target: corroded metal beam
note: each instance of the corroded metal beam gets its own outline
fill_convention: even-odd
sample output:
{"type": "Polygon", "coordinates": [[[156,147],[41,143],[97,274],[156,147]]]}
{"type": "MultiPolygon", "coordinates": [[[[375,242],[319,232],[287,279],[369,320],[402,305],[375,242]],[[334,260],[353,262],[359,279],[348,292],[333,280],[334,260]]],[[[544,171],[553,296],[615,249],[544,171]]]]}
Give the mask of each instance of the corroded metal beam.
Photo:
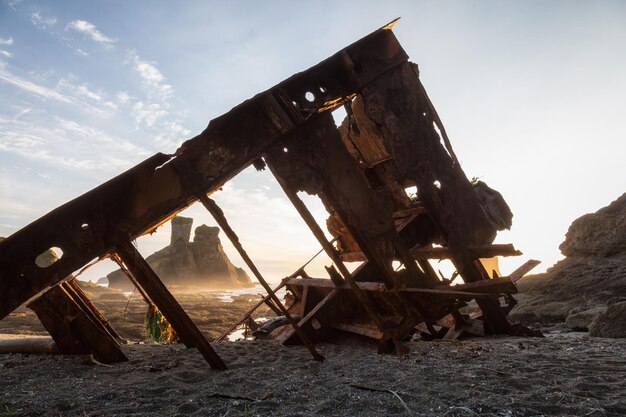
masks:
{"type": "Polygon", "coordinates": [[[408,57],[388,26],[374,32],[313,67],[292,77],[246,101],[210,123],[201,134],[183,144],[174,155],[157,154],[109,181],[52,211],[0,242],[0,319],[43,290],[64,280],[72,273],[95,258],[100,258],[112,252],[117,244],[131,240],[154,229],[197,200],[197,194],[212,192],[253,162],[270,146],[294,130],[305,125],[314,114],[334,108],[361,91],[368,84],[392,68],[406,61],[408,57]],[[37,256],[52,247],[62,248],[63,256],[52,265],[41,269],[35,262],[37,256]],[[183,187],[179,173],[183,170],[194,177],[198,189],[193,190],[183,187]]]}

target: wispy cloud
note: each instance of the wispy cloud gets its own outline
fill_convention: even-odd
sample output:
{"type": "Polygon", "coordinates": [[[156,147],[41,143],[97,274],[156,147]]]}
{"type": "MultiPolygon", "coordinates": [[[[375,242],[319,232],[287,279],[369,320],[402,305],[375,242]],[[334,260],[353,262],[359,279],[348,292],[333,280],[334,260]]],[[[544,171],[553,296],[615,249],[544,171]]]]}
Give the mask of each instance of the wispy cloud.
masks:
{"type": "Polygon", "coordinates": [[[156,62],[152,61],[148,61],[141,58],[138,55],[134,50],[129,52],[131,62],[135,71],[139,75],[146,86],[149,87],[151,93],[156,95],[163,99],[169,98],[173,92],[172,86],[166,83],[166,79],[156,66],[156,62]]]}
{"type": "Polygon", "coordinates": [[[82,111],[90,113],[100,117],[109,118],[117,109],[117,104],[106,99],[106,95],[100,91],[94,91],[84,84],[75,83],[69,80],[64,78],[59,81],[55,89],[40,85],[32,82],[14,74],[7,70],[5,66],[0,65],[0,80],[8,83],[22,90],[40,97],[40,98],[54,100],[62,103],[69,104],[79,107],[82,111]]]}
{"type": "MultiPolygon", "coordinates": [[[[7,38],[0,38],[0,45],[4,45],[9,46],[13,45],[14,41],[15,40],[11,37],[7,38]]],[[[9,58],[13,57],[13,53],[6,50],[0,49],[0,55],[9,58]]]]}
{"type": "Polygon", "coordinates": [[[54,17],[46,17],[42,16],[39,12],[31,13],[31,21],[34,26],[40,29],[47,29],[53,26],[57,23],[57,19],[54,17]]]}
{"type": "Polygon", "coordinates": [[[95,25],[87,21],[81,20],[74,20],[67,25],[67,29],[71,29],[85,35],[94,41],[102,44],[107,47],[112,47],[116,40],[105,35],[97,29],[95,25]]]}
{"type": "Polygon", "coordinates": [[[163,109],[161,105],[156,103],[146,104],[140,100],[133,106],[132,111],[133,116],[137,124],[143,124],[148,127],[152,126],[160,119],[168,115],[167,111],[163,109]]]}
{"type": "Polygon", "coordinates": [[[0,65],[0,79],[18,88],[39,96],[45,99],[50,99],[69,104],[74,102],[68,97],[52,89],[39,85],[33,83],[22,78],[7,71],[0,65]]]}
{"type": "Polygon", "coordinates": [[[105,131],[88,126],[60,117],[45,117],[41,113],[35,116],[38,123],[33,123],[29,120],[0,117],[0,151],[14,154],[24,158],[71,170],[111,172],[125,169],[137,162],[138,159],[150,155],[149,151],[128,141],[112,136],[105,131]]]}

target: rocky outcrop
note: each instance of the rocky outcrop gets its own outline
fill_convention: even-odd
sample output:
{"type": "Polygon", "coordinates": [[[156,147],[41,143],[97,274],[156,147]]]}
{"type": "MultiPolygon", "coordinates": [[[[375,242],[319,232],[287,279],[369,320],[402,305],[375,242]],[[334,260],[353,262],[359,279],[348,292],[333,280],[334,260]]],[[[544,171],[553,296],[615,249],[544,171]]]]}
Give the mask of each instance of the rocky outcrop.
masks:
{"type": "Polygon", "coordinates": [[[592,214],[587,214],[574,221],[567,232],[565,241],[558,247],[566,257],[583,258],[601,258],[626,255],[626,193],[606,207],[592,214]]]}
{"type": "Polygon", "coordinates": [[[619,338],[626,338],[626,301],[616,303],[608,307],[605,312],[597,316],[593,321],[589,327],[590,336],[600,337],[619,338]]]}
{"type": "MultiPolygon", "coordinates": [[[[253,285],[244,270],[233,265],[224,251],[218,236],[220,228],[201,225],[195,229],[193,241],[190,241],[193,218],[175,217],[171,222],[172,227],[170,244],[146,258],[146,260],[165,284],[183,286],[196,286],[222,288],[233,288],[253,285]]],[[[132,289],[132,285],[121,271],[117,270],[107,276],[110,288],[132,289]]]]}
{"type": "MultiPolygon", "coordinates": [[[[606,307],[626,298],[626,193],[608,206],[599,210],[595,213],[587,214],[574,221],[567,232],[565,241],[560,245],[560,250],[567,257],[556,264],[545,273],[525,278],[518,282],[519,294],[519,305],[510,313],[513,319],[531,323],[538,322],[546,324],[564,321],[569,328],[577,330],[592,329],[592,323],[610,314],[606,307]]],[[[626,315],[621,319],[626,323],[626,315]]],[[[601,334],[599,330],[591,334],[601,334]]]]}

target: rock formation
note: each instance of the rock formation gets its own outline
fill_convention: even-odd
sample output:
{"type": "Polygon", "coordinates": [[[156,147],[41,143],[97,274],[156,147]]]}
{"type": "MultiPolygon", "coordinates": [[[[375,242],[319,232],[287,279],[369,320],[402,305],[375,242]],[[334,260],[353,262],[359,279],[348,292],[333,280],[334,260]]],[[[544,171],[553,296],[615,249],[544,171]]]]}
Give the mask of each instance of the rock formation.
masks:
{"type": "Polygon", "coordinates": [[[626,309],[613,307],[621,301],[626,301],[626,193],[607,206],[594,213],[584,215],[572,223],[560,248],[566,258],[556,264],[545,273],[522,279],[518,284],[520,291],[520,304],[511,312],[514,319],[530,322],[552,323],[565,321],[569,328],[579,330],[585,330],[593,327],[594,320],[601,320],[603,324],[598,324],[592,335],[612,337],[617,333],[610,328],[616,314],[623,314],[621,321],[626,322],[626,309]],[[610,313],[611,317],[602,317],[610,313]]]}
{"type": "MultiPolygon", "coordinates": [[[[171,220],[171,239],[169,245],[146,258],[147,261],[164,283],[169,285],[232,288],[248,286],[252,285],[250,279],[244,270],[233,265],[224,251],[218,236],[220,228],[203,225],[196,228],[193,241],[190,241],[193,219],[178,216],[171,220]]],[[[132,285],[122,271],[118,270],[107,276],[110,288],[131,289],[132,285]]]]}

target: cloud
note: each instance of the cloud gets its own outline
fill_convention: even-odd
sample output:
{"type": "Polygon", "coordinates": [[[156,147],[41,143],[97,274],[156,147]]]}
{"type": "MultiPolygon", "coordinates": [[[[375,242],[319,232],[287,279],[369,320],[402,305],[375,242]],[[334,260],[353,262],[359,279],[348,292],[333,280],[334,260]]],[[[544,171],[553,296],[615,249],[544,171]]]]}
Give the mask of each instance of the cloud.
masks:
{"type": "Polygon", "coordinates": [[[51,117],[40,113],[29,118],[38,121],[34,124],[28,117],[23,120],[16,117],[12,119],[0,117],[0,124],[3,128],[0,132],[0,151],[14,154],[23,158],[65,169],[96,172],[111,172],[126,169],[136,163],[141,158],[151,154],[148,150],[131,142],[110,135],[105,131],[88,126],[60,117],[51,117]]]}
{"type": "Polygon", "coordinates": [[[152,126],[160,119],[168,115],[167,111],[163,109],[161,105],[157,103],[145,104],[141,100],[133,106],[132,110],[132,114],[137,124],[143,124],[148,127],[152,126]]]}
{"type": "Polygon", "coordinates": [[[120,104],[127,104],[130,100],[130,96],[127,92],[123,91],[119,91],[116,95],[117,102],[120,104]]]}
{"type": "Polygon", "coordinates": [[[150,88],[150,92],[157,95],[162,99],[166,100],[173,94],[173,87],[165,82],[165,77],[157,67],[155,61],[148,61],[140,58],[135,51],[130,51],[129,54],[134,69],[146,85],[150,88]]]}
{"type": "Polygon", "coordinates": [[[91,23],[87,21],[81,20],[74,20],[68,24],[67,28],[74,30],[87,36],[94,41],[102,44],[108,47],[112,47],[112,44],[116,42],[116,40],[112,38],[106,36],[96,28],[96,26],[91,23]]]}
{"type": "Polygon", "coordinates": [[[101,117],[108,118],[117,110],[117,104],[107,100],[103,92],[90,90],[85,84],[75,84],[67,79],[61,79],[58,83],[55,89],[36,84],[11,73],[0,63],[0,81],[4,81],[22,90],[38,96],[41,98],[54,100],[62,103],[74,105],[85,111],[101,117]]]}
{"type": "Polygon", "coordinates": [[[31,14],[31,21],[34,26],[40,29],[46,29],[50,27],[55,25],[57,23],[57,19],[54,17],[44,17],[38,12],[36,12],[31,14]]]}
{"type": "Polygon", "coordinates": [[[0,39],[0,45],[13,45],[14,43],[14,39],[11,37],[7,38],[9,39],[1,38],[0,39]]]}
{"type": "Polygon", "coordinates": [[[4,50],[0,50],[0,55],[10,58],[14,55],[10,52],[4,50]]]}
{"type": "Polygon", "coordinates": [[[83,56],[88,56],[89,54],[81,49],[80,48],[76,48],[78,49],[75,49],[75,53],[78,55],[83,56]]]}
{"type": "Polygon", "coordinates": [[[68,97],[52,89],[35,84],[11,73],[6,71],[4,67],[0,66],[0,79],[18,88],[39,96],[45,99],[52,99],[61,102],[70,104],[74,102],[68,97]]]}

